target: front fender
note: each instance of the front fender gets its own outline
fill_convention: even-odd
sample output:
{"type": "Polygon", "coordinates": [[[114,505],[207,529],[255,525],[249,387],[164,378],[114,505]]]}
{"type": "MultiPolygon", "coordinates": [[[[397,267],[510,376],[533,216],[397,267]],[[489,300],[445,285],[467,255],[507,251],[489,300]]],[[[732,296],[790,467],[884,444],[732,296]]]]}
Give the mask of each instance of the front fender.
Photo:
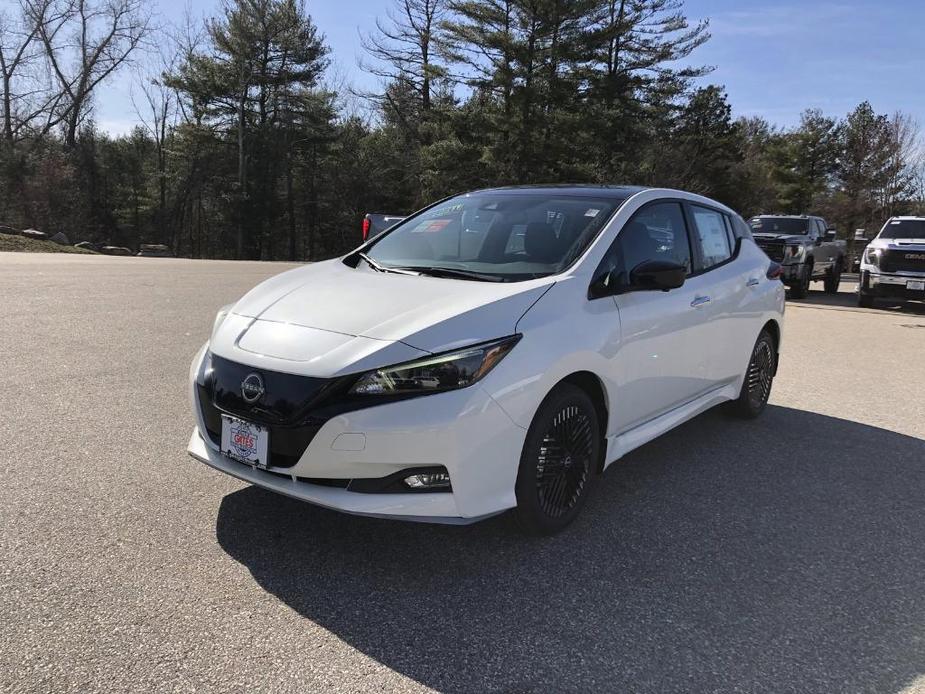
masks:
{"type": "Polygon", "coordinates": [[[620,321],[612,297],[589,301],[584,297],[588,289],[579,278],[571,277],[557,283],[528,311],[518,324],[517,329],[524,337],[502,363],[485,378],[482,386],[518,426],[528,428],[540,404],[552,389],[567,376],[579,372],[590,372],[600,380],[609,416],[608,433],[613,416],[611,402],[616,385],[607,378],[609,359],[619,350],[621,339],[620,321]],[[576,349],[577,340],[583,349],[576,349]]]}

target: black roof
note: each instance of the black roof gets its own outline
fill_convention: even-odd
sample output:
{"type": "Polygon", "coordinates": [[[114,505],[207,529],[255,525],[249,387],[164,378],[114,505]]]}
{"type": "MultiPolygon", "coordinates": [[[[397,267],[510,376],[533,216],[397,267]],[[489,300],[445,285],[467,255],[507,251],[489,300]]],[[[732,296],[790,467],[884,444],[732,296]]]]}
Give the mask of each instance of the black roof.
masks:
{"type": "Polygon", "coordinates": [[[624,200],[632,195],[649,189],[650,187],[622,185],[568,184],[546,184],[542,185],[522,185],[491,188],[471,191],[473,193],[483,193],[496,192],[533,194],[540,193],[556,194],[624,200]]]}

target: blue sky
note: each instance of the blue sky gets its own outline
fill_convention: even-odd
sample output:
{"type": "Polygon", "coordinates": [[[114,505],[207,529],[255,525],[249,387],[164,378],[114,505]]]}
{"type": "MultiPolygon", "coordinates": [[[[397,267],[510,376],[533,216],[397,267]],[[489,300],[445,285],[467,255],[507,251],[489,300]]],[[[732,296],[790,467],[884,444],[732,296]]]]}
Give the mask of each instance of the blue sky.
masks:
{"type": "MultiPolygon", "coordinates": [[[[713,38],[696,52],[691,61],[717,67],[704,81],[725,85],[736,115],[760,115],[784,127],[797,123],[802,109],[813,107],[840,118],[865,98],[880,112],[906,111],[925,125],[925,0],[686,0],[686,14],[692,19],[710,19],[713,38]]],[[[375,86],[375,80],[356,67],[360,56],[359,33],[372,29],[376,15],[384,13],[391,0],[307,0],[308,8],[332,50],[336,74],[359,87],[375,86]]],[[[129,95],[133,76],[126,73],[99,94],[97,101],[99,125],[111,131],[121,132],[130,128],[135,119],[129,95]]],[[[187,0],[152,0],[163,22],[181,17],[187,0]]],[[[210,14],[218,5],[218,0],[195,1],[193,14],[210,14]]]]}

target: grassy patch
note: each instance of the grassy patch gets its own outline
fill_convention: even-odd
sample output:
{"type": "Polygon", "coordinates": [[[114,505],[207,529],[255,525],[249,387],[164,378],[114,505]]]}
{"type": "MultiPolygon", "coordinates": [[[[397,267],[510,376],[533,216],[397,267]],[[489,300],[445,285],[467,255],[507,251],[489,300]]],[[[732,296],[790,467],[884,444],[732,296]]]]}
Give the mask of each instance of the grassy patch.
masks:
{"type": "Polygon", "coordinates": [[[27,252],[60,253],[97,254],[92,251],[67,245],[60,245],[50,241],[4,234],[0,234],[0,251],[27,252]]]}

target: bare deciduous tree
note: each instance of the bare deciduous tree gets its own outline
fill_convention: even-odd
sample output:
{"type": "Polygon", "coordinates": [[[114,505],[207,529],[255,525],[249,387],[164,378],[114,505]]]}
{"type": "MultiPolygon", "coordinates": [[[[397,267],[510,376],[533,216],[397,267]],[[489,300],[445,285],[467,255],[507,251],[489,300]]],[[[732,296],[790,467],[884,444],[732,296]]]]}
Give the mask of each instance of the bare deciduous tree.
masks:
{"type": "Polygon", "coordinates": [[[54,102],[49,106],[46,130],[61,122],[64,126],[64,141],[69,148],[74,146],[78,129],[87,112],[94,89],[130,59],[147,35],[150,21],[142,0],[25,0],[27,13],[35,25],[57,92],[54,102]]]}
{"type": "Polygon", "coordinates": [[[446,13],[446,0],[397,0],[395,7],[387,10],[385,22],[377,17],[375,32],[362,38],[363,47],[376,62],[362,65],[365,70],[390,82],[400,79],[411,85],[419,97],[420,108],[424,111],[431,109],[433,81],[445,75],[446,71],[437,58],[437,31],[446,13]]]}

